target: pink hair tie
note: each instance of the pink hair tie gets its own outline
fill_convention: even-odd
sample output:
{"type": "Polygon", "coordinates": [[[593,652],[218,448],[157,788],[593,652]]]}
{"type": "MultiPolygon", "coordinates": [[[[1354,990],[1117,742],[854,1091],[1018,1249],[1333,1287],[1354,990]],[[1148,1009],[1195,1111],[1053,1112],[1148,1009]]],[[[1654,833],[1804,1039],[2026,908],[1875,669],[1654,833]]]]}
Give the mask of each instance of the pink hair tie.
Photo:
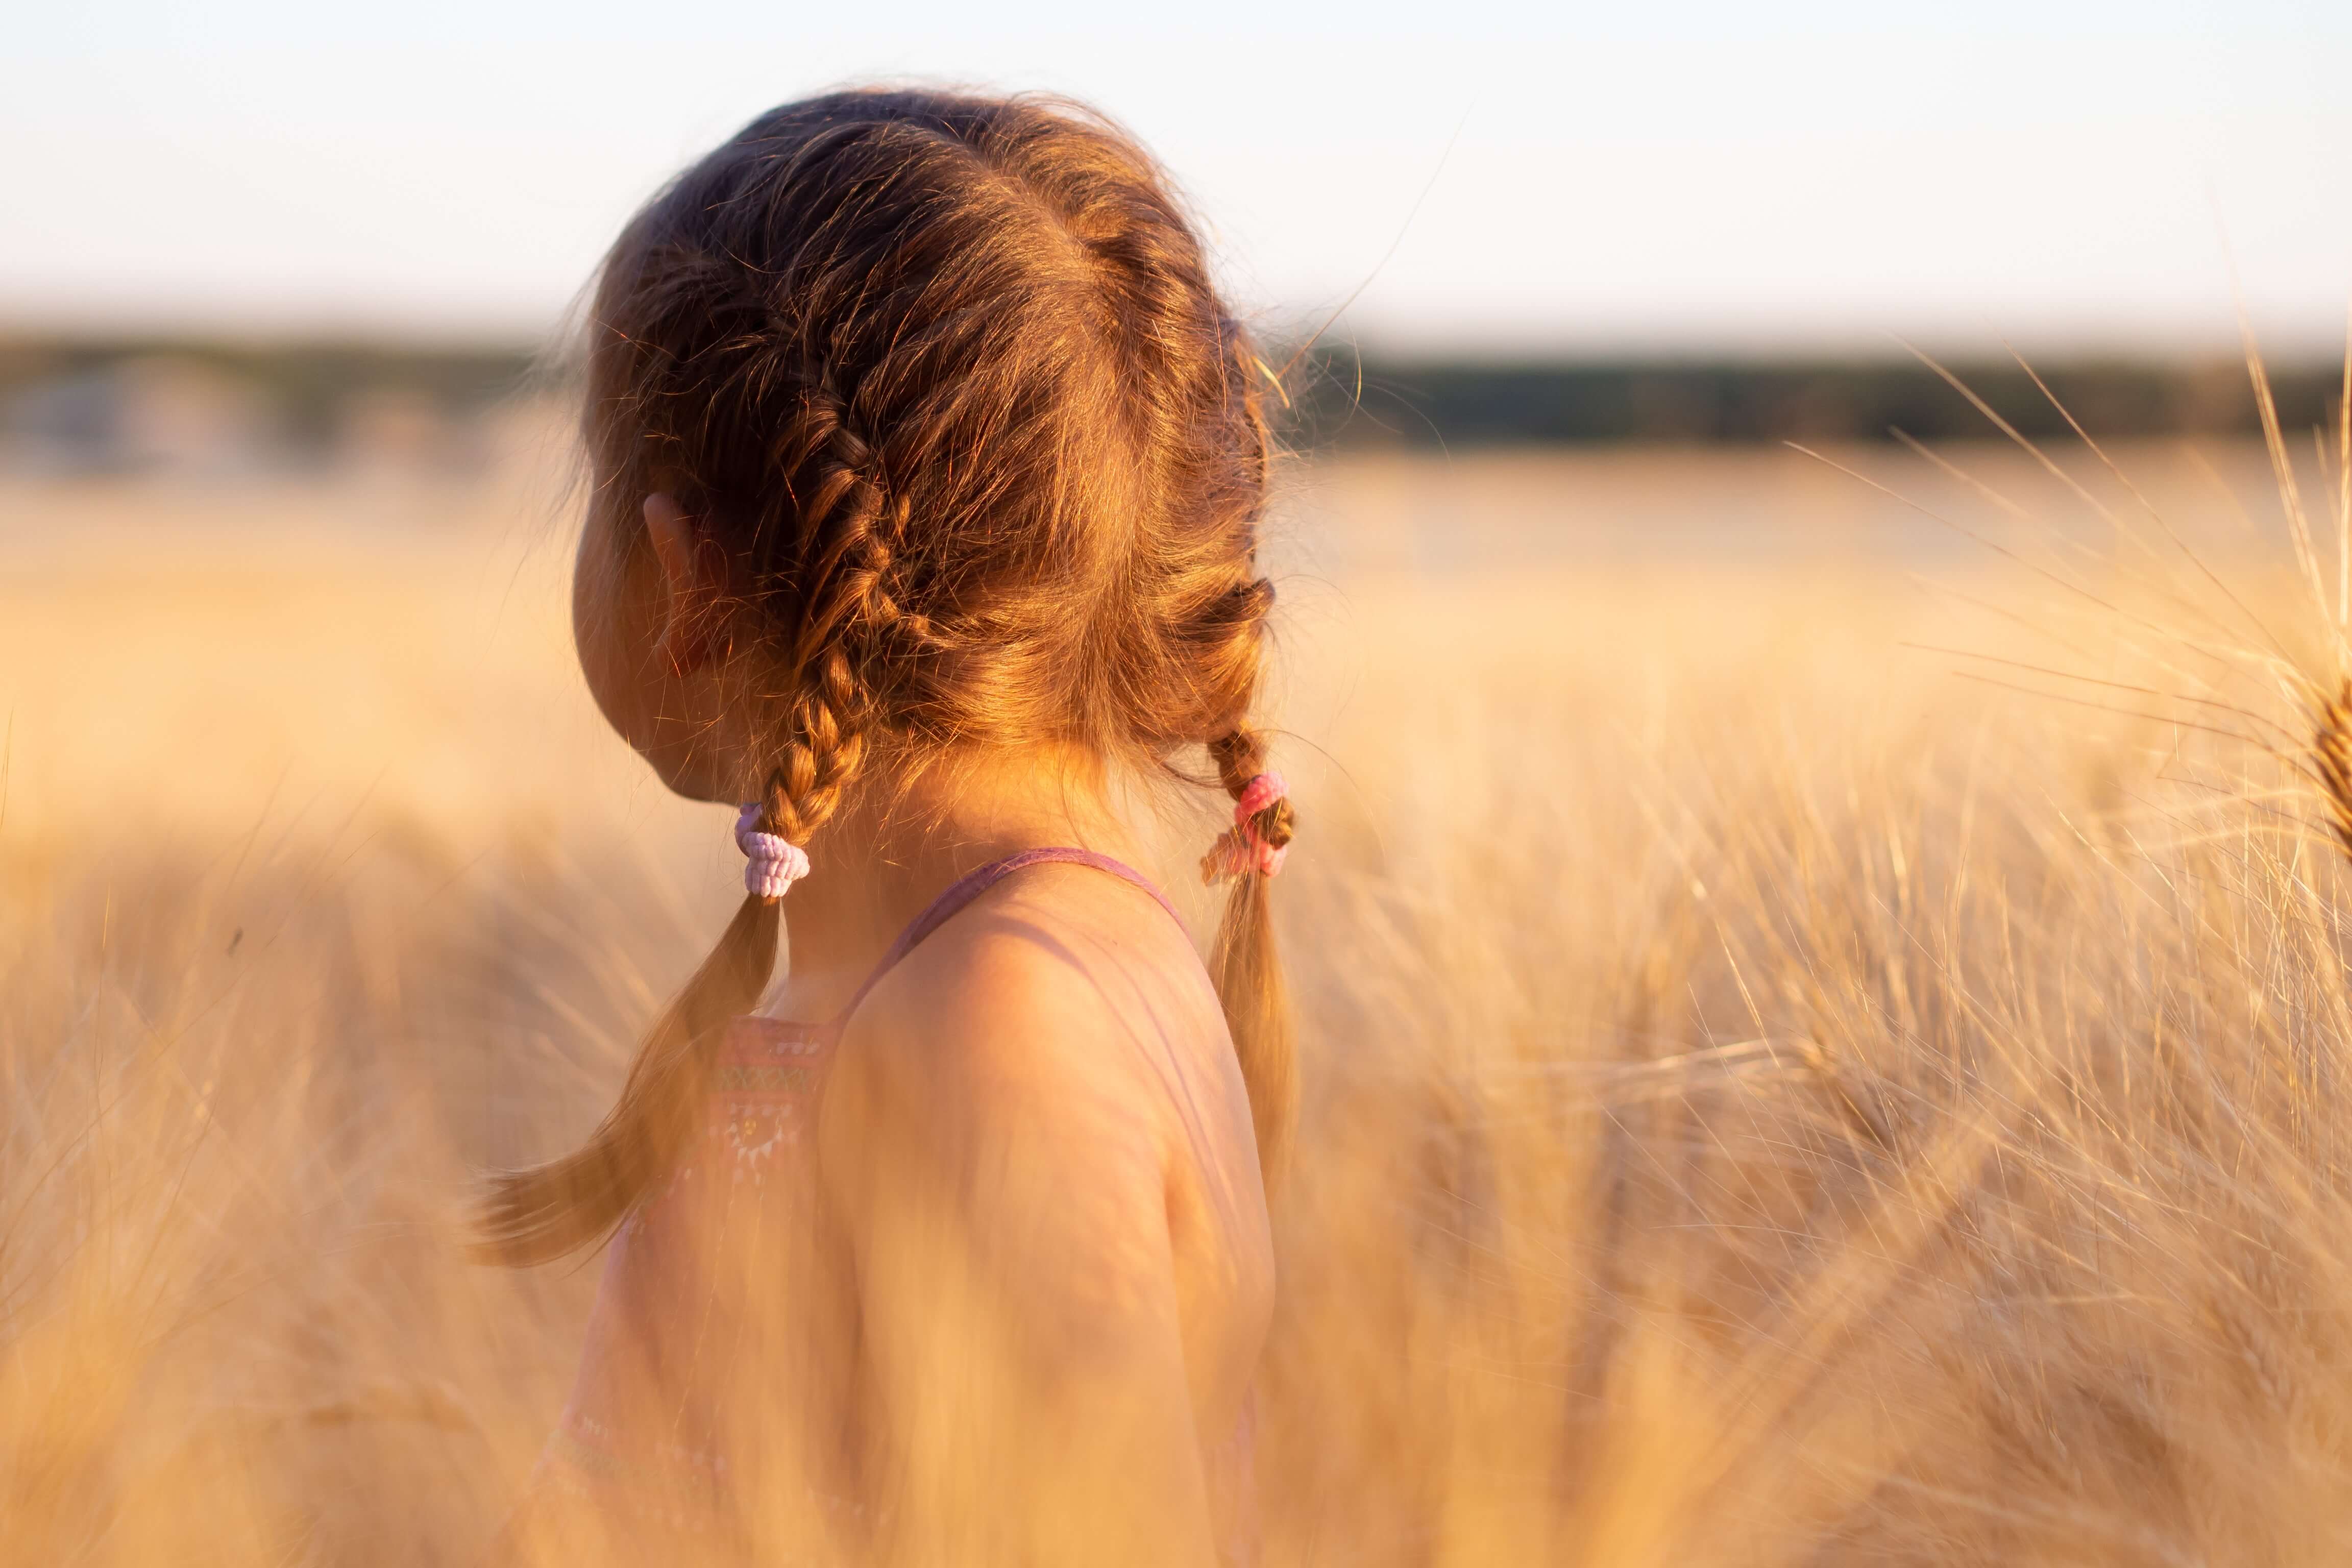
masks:
{"type": "Polygon", "coordinates": [[[1221,835],[1201,864],[1204,880],[1213,883],[1252,871],[1267,878],[1278,873],[1286,860],[1288,846],[1276,846],[1265,839],[1255,820],[1259,814],[1286,795],[1286,786],[1280,773],[1268,770],[1251,778],[1234,803],[1234,827],[1221,835]]]}
{"type": "Polygon", "coordinates": [[[809,874],[810,863],[804,849],[779,835],[760,830],[766,810],[761,802],[749,802],[740,807],[734,839],[748,859],[744,879],[748,893],[765,899],[782,898],[793,882],[809,874]]]}

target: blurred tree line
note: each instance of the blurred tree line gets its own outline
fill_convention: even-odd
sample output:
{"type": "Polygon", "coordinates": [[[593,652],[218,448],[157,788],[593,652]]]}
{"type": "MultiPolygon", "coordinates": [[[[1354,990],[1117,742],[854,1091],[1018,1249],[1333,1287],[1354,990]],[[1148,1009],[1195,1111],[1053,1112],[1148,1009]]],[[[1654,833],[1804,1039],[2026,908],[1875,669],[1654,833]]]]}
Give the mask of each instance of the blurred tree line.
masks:
{"type": "MultiPolygon", "coordinates": [[[[1884,441],[1897,432],[1930,442],[1998,436],[1991,420],[1937,370],[1915,359],[1769,361],[1639,360],[1524,363],[1383,359],[1323,352],[1294,374],[1292,437],[1300,446],[1438,447],[1625,442],[1884,441]]],[[[2094,437],[2254,434],[2261,426],[2247,366],[2239,361],[2053,361],[2028,371],[2011,359],[1947,363],[1950,374],[2022,434],[2038,438],[2068,436],[2068,413],[2094,437]]],[[[2294,431],[2330,420],[2343,394],[2343,365],[2300,363],[2270,367],[2272,389],[2283,426],[2294,431]]]]}
{"type": "MultiPolygon", "coordinates": [[[[0,335],[0,458],[86,472],[149,468],[297,467],[373,459],[462,468],[480,445],[470,437],[505,407],[561,389],[563,376],[528,347],[145,338],[75,338],[0,335]]],[[[1549,444],[1883,441],[1896,430],[1927,442],[1994,436],[1992,422],[1932,367],[1912,359],[1511,361],[1388,358],[1321,348],[1299,360],[1285,381],[1284,434],[1294,448],[1438,448],[1549,444]]],[[[2057,360],[2035,367],[2055,397],[2095,437],[2254,434],[2260,424],[2246,367],[2236,361],[2057,360]]],[[[1982,360],[1948,368],[1991,409],[2031,437],[2065,437],[2067,418],[2016,362],[1982,360]]],[[[2331,419],[2343,390],[2342,366],[2306,362],[2275,365],[2270,374],[2282,424],[2296,431],[2331,419]]]]}
{"type": "Polygon", "coordinates": [[[484,427],[551,380],[528,349],[499,345],[452,347],[321,342],[261,342],[171,337],[0,336],[0,461],[66,471],[218,470],[326,467],[352,462],[463,470],[484,461],[484,427]]]}

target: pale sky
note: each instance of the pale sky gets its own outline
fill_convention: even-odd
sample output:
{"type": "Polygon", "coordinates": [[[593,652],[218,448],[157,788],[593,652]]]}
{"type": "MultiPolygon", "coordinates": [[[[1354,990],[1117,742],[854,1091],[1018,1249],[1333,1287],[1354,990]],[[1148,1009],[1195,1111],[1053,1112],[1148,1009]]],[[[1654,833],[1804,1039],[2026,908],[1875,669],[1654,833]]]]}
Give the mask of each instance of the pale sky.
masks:
{"type": "Polygon", "coordinates": [[[769,104],[844,79],[914,77],[1076,93],[1122,119],[1161,155],[1208,221],[1234,292],[1276,328],[1318,321],[1362,287],[1340,331],[1373,347],[1501,353],[1874,348],[1896,334],[1947,347],[2161,349],[2226,342],[2234,332],[2230,256],[2265,339],[2281,350],[2340,342],[2352,287],[2352,4],[2305,0],[1628,5],[1197,4],[1157,14],[1145,5],[677,3],[523,0],[341,6],[274,0],[133,1],[14,16],[0,75],[0,321],[472,335],[533,334],[556,319],[623,218],[668,173],[769,104]]]}

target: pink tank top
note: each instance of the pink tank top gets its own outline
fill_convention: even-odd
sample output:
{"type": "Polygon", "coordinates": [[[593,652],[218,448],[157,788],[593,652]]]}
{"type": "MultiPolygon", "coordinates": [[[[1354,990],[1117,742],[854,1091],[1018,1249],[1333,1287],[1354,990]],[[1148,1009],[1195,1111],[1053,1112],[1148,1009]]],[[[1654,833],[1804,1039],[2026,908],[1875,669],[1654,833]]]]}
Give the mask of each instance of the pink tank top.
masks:
{"type": "MultiPolygon", "coordinates": [[[[855,1322],[796,1324],[781,1333],[772,1321],[837,1301],[837,1293],[796,1289],[793,1281],[843,1268],[843,1260],[824,1256],[813,1221],[814,1119],[836,1043],[865,997],[916,946],[1004,877],[1042,863],[1084,865],[1120,878],[1150,895],[1175,920],[1176,910],[1148,879],[1114,858],[1074,847],[1030,848],[972,871],[944,890],[901,932],[837,1016],[820,1025],[748,1016],[735,1020],[719,1047],[703,1131],[665,1182],[624,1221],[609,1247],[572,1394],[534,1479],[531,1512],[578,1510],[595,1517],[610,1540],[631,1533],[737,1536],[747,1489],[772,1502],[761,1461],[787,1464],[808,1497],[807,1528],[837,1536],[860,1534],[864,1507],[855,1474],[827,1468],[859,1446],[856,1431],[797,1433],[793,1456],[746,1458],[743,1434],[730,1429],[746,1384],[811,1410],[855,1411],[858,1403],[846,1357],[813,1357],[809,1344],[855,1342],[855,1322]],[[793,1399],[794,1378],[806,1382],[809,1398],[793,1399]],[[748,1310],[761,1296],[768,1311],[748,1310]]],[[[1227,1562],[1254,1561],[1255,1511],[1250,1500],[1253,1399],[1234,1434],[1205,1457],[1213,1473],[1228,1472],[1223,1531],[1227,1562]]],[[[742,1541],[741,1549],[767,1553],[796,1543],[742,1541]]]]}

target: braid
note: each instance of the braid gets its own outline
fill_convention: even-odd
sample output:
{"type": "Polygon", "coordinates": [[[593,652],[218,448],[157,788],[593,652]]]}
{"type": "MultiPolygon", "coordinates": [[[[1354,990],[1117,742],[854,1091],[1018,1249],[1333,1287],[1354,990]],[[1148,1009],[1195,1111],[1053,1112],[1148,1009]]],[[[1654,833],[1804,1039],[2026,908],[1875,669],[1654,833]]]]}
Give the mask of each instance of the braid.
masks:
{"type": "Polygon", "coordinates": [[[894,502],[883,480],[877,451],[856,429],[829,378],[821,372],[804,380],[796,413],[776,442],[785,497],[793,508],[793,560],[770,570],[799,603],[798,625],[786,661],[788,689],[778,763],[769,776],[768,805],[784,837],[803,845],[833,816],[862,768],[877,703],[862,673],[887,668],[889,636],[905,618],[888,589],[894,533],[902,537],[909,510],[903,497],[894,502]]]}
{"type": "MultiPolygon", "coordinates": [[[[764,779],[762,828],[803,847],[835,813],[861,769],[874,705],[850,648],[898,617],[885,584],[891,557],[884,531],[905,521],[905,507],[891,508],[874,471],[872,448],[855,433],[819,382],[802,399],[803,416],[788,426],[778,449],[800,459],[784,473],[797,559],[774,571],[799,585],[803,609],[789,658],[796,676],[788,698],[779,757],[764,779]]],[[[675,1162],[691,1133],[695,1110],[709,1083],[711,1060],[730,1020],[756,1006],[772,974],[780,922],[777,899],[748,896],[717,947],[652,1029],[615,1105],[582,1149],[555,1162],[493,1177],[481,1219],[479,1250],[493,1260],[519,1264],[551,1260],[597,1240],[616,1225],[675,1162]]]]}

